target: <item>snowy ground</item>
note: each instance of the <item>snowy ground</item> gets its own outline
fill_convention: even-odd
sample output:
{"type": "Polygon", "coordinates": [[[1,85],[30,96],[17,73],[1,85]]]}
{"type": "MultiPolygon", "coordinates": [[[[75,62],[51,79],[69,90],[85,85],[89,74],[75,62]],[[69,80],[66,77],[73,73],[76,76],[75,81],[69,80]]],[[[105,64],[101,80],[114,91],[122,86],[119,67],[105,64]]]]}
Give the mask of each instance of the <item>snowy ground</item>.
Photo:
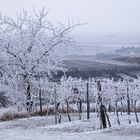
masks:
{"type": "MultiPolygon", "coordinates": [[[[120,116],[121,123],[121,127],[117,125],[116,116],[113,115],[115,114],[110,114],[111,123],[113,128],[109,128],[102,130],[99,129],[99,119],[95,113],[91,113],[91,118],[90,120],[86,120],[86,114],[82,114],[82,120],[78,120],[78,118],[77,114],[71,114],[72,116],[72,122],[68,122],[67,116],[64,115],[62,118],[62,124],[54,125],[54,116],[38,117],[33,117],[26,119],[22,119],[4,122],[0,122],[0,140],[70,140],[74,138],[76,140],[140,140],[140,123],[136,123],[134,115],[131,115],[132,124],[128,124],[128,122],[127,115],[120,116]]],[[[140,118],[140,113],[139,116],[140,118]]]]}

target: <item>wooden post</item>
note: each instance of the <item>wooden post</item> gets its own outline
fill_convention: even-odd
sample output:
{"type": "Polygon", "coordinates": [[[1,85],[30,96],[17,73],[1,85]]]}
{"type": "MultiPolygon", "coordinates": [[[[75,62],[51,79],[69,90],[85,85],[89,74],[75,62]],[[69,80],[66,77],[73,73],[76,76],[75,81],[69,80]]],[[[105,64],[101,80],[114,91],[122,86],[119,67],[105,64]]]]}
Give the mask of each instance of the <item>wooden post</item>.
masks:
{"type": "Polygon", "coordinates": [[[89,83],[87,81],[87,119],[90,119],[90,111],[89,98],[89,83]]]}
{"type": "Polygon", "coordinates": [[[121,114],[122,116],[123,108],[123,103],[121,98],[121,114]]]}
{"type": "Polygon", "coordinates": [[[70,122],[71,122],[71,118],[69,114],[69,104],[68,100],[66,100],[67,110],[67,115],[70,122]]]}
{"type": "Polygon", "coordinates": [[[54,85],[54,95],[55,101],[54,99],[55,105],[55,124],[57,124],[57,103],[56,98],[57,100],[56,89],[56,85],[54,85]]]}
{"type": "Polygon", "coordinates": [[[130,116],[130,103],[129,90],[128,83],[127,86],[127,111],[129,122],[130,123],[131,123],[130,116]]]}
{"type": "Polygon", "coordinates": [[[106,110],[105,105],[104,108],[104,113],[105,111],[106,118],[108,122],[109,127],[111,127],[111,125],[109,117],[106,110]]]}
{"type": "Polygon", "coordinates": [[[101,124],[103,128],[106,128],[107,126],[106,121],[106,117],[104,107],[105,106],[101,104],[100,107],[100,114],[101,124]]]}
{"type": "Polygon", "coordinates": [[[99,108],[100,112],[100,116],[101,124],[100,128],[103,128],[101,127],[106,128],[107,127],[106,118],[107,116],[107,121],[108,121],[110,128],[111,126],[108,115],[107,115],[105,106],[103,105],[102,101],[102,97],[100,93],[101,91],[101,85],[100,81],[97,82],[98,96],[97,103],[100,107],[99,108]]]}
{"type": "Polygon", "coordinates": [[[140,122],[139,121],[137,113],[136,104],[137,100],[135,100],[135,102],[133,106],[135,114],[136,120],[136,122],[140,122]]]}
{"type": "Polygon", "coordinates": [[[42,98],[41,91],[41,87],[39,86],[40,87],[39,91],[39,95],[40,107],[40,112],[41,118],[43,114],[42,111],[42,98]]]}
{"type": "Polygon", "coordinates": [[[77,104],[79,117],[79,120],[81,120],[82,107],[82,102],[80,98],[78,98],[77,104]]]}
{"type": "Polygon", "coordinates": [[[129,88],[127,86],[127,112],[129,116],[130,114],[130,103],[129,92],[129,88]]]}
{"type": "Polygon", "coordinates": [[[118,112],[118,108],[117,101],[115,101],[115,108],[117,119],[118,125],[120,125],[120,121],[118,112]]]}

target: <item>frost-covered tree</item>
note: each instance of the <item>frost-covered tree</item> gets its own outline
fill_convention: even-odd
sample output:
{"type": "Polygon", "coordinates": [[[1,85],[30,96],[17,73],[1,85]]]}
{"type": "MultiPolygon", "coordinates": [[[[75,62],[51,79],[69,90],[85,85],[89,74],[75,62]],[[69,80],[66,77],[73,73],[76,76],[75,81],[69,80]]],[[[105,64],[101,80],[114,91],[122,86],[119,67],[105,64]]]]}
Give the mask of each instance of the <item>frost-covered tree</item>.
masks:
{"type": "Polygon", "coordinates": [[[69,34],[71,30],[80,25],[79,23],[77,24],[70,24],[70,21],[66,26],[62,24],[54,24],[48,20],[47,15],[49,13],[44,10],[46,9],[42,9],[39,13],[33,12],[32,16],[30,14],[29,16],[27,12],[23,10],[22,12],[19,16],[18,15],[16,20],[13,19],[9,17],[4,16],[0,15],[0,49],[1,53],[2,63],[5,63],[4,67],[5,66],[8,70],[9,75],[15,75],[19,78],[20,77],[22,85],[24,92],[27,96],[27,104],[31,104],[31,88],[32,82],[33,80],[37,80],[37,78],[48,77],[50,76],[52,72],[56,72],[57,70],[61,68],[60,59],[57,57],[60,52],[61,48],[64,47],[68,46],[72,44],[72,40],[69,34]]]}

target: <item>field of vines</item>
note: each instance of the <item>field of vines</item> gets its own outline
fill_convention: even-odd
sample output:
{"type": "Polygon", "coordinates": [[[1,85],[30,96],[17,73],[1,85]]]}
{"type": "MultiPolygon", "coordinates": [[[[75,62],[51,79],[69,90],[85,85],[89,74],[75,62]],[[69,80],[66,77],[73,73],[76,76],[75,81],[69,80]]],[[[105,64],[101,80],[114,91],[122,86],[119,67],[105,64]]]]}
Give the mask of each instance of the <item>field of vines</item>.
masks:
{"type": "MultiPolygon", "coordinates": [[[[101,118],[103,127],[107,127],[103,125],[104,120],[109,122],[108,112],[113,112],[117,117],[117,121],[120,126],[119,115],[127,114],[128,119],[130,124],[132,119],[129,119],[131,114],[135,114],[135,118],[137,122],[139,122],[138,113],[136,113],[140,111],[140,78],[136,79],[127,79],[127,78],[116,81],[112,79],[102,79],[98,80],[93,78],[86,80],[82,80],[81,78],[63,77],[58,83],[52,82],[47,82],[47,80],[38,81],[34,80],[32,81],[31,88],[32,112],[36,112],[38,110],[42,115],[47,115],[52,114],[56,116],[56,120],[54,121],[61,123],[61,114],[67,114],[69,122],[71,119],[70,113],[78,113],[80,119],[83,112],[87,112],[87,119],[90,119],[90,112],[96,112],[101,118]],[[43,112],[45,109],[45,114],[43,112]]],[[[11,105],[17,106],[19,111],[26,107],[26,97],[23,91],[21,92],[18,88],[20,87],[18,79],[12,80],[8,77],[4,78],[6,79],[1,80],[1,90],[6,93],[7,98],[12,102],[11,105]]]]}
{"type": "MultiPolygon", "coordinates": [[[[79,104],[78,106],[79,101],[81,101],[81,103],[85,103],[87,106],[87,110],[92,111],[98,112],[101,115],[99,110],[101,110],[101,105],[103,105],[105,109],[105,113],[107,116],[107,112],[114,112],[115,115],[116,113],[118,125],[119,124],[120,126],[119,114],[127,113],[128,117],[129,123],[131,123],[130,116],[132,111],[135,115],[137,123],[138,121],[139,123],[137,112],[139,112],[140,110],[140,83],[140,79],[126,79],[115,81],[112,79],[105,79],[99,80],[93,79],[93,78],[86,81],[79,79],[70,77],[68,78],[63,78],[61,79],[61,83],[62,84],[58,85],[57,93],[59,96],[59,102],[67,100],[71,103],[73,102],[77,103],[77,108],[79,108],[79,104]]],[[[80,110],[82,111],[82,107],[80,110]]]]}

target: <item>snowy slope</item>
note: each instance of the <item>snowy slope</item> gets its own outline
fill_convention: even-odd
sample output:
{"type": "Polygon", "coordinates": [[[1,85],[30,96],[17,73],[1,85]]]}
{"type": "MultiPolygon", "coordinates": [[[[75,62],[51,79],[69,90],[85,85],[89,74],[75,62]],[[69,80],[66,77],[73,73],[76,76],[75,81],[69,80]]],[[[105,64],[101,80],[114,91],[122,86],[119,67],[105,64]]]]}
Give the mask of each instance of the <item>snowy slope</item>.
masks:
{"type": "Polygon", "coordinates": [[[85,118],[85,114],[84,113],[82,117],[83,119],[84,120],[75,121],[77,120],[77,116],[73,115],[72,117],[73,121],[71,122],[64,122],[67,120],[66,116],[63,116],[63,120],[62,124],[54,125],[54,116],[44,117],[34,117],[27,119],[23,119],[6,122],[1,122],[0,125],[0,140],[73,140],[71,139],[80,140],[139,140],[140,138],[140,127],[139,123],[135,123],[134,115],[131,116],[132,122],[132,124],[128,124],[127,116],[125,115],[121,116],[121,122],[123,123],[119,127],[116,123],[116,119],[114,115],[112,113],[110,116],[112,124],[112,128],[108,128],[103,130],[98,129],[99,121],[99,119],[96,114],[92,114],[90,120],[86,120],[85,118]]]}

